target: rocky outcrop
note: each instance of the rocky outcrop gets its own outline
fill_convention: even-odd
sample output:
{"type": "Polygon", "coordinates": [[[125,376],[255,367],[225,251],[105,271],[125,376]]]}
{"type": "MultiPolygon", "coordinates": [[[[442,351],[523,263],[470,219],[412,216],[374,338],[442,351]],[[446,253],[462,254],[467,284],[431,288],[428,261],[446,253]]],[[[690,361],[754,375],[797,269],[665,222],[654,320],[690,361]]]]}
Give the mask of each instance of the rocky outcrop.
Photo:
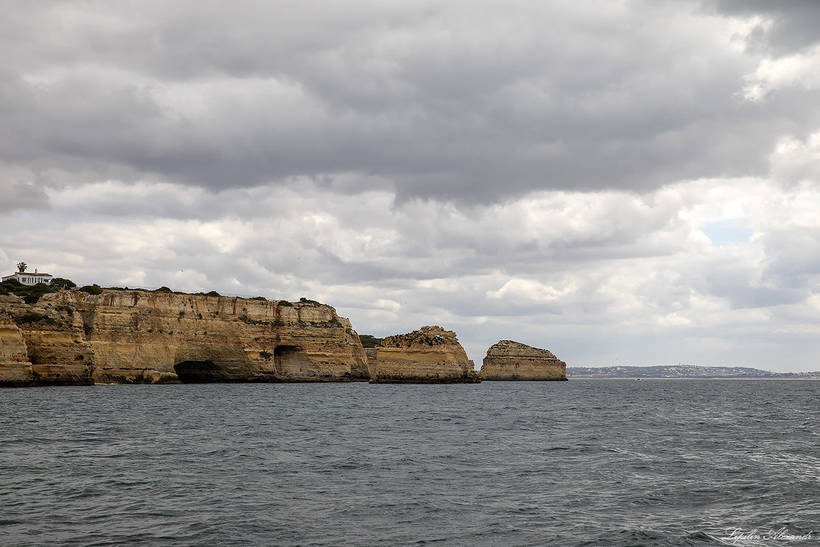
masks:
{"type": "Polygon", "coordinates": [[[28,359],[25,343],[23,339],[22,332],[8,315],[2,314],[0,318],[0,385],[15,386],[23,386],[32,385],[32,373],[31,364],[28,359]]]}
{"type": "Polygon", "coordinates": [[[548,350],[536,348],[520,343],[508,340],[503,340],[490,347],[484,360],[479,376],[484,380],[528,380],[535,381],[558,380],[567,380],[566,373],[566,364],[548,350]]]}
{"type": "Polygon", "coordinates": [[[69,385],[91,385],[93,381],[89,364],[89,345],[80,340],[82,333],[77,334],[76,329],[65,329],[62,323],[47,315],[37,312],[16,296],[0,296],[0,386],[69,385]]]}
{"type": "Polygon", "coordinates": [[[16,296],[0,296],[0,385],[25,385],[105,383],[153,383],[235,381],[344,381],[368,379],[367,360],[358,337],[347,319],[338,316],[333,308],[313,301],[289,302],[130,290],[106,290],[96,296],[75,290],[43,295],[36,304],[26,304],[16,296]]]}
{"type": "Polygon", "coordinates": [[[454,332],[446,330],[438,326],[426,326],[410,333],[385,338],[377,348],[368,349],[368,365],[371,383],[472,383],[480,381],[472,361],[468,359],[454,332]]]}

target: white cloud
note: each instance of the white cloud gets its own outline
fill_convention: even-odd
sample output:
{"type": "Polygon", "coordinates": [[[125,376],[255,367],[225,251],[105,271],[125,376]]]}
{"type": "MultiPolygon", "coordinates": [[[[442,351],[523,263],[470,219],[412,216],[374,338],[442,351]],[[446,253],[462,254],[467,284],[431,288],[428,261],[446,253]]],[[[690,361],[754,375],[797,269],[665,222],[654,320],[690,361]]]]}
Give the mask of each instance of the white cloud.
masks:
{"type": "Polygon", "coordinates": [[[322,184],[303,180],[252,189],[214,192],[171,184],[107,182],[49,190],[52,210],[21,210],[0,218],[0,254],[8,270],[16,259],[81,283],[154,287],[164,285],[187,291],[216,290],[221,293],[294,299],[305,296],[328,302],[352,319],[357,330],[382,335],[408,331],[423,324],[438,323],[458,331],[478,362],[481,349],[502,338],[518,338],[562,352],[571,364],[605,363],[607,359],[677,361],[682,352],[705,363],[738,362],[772,368],[811,366],[810,353],[793,355],[788,364],[770,363],[771,348],[787,341],[799,349],[808,343],[793,340],[812,331],[820,276],[820,220],[815,213],[820,202],[820,191],[805,185],[783,187],[761,179],[713,179],[679,183],[648,194],[545,192],[490,206],[460,206],[439,202],[418,200],[392,205],[389,193],[343,196],[322,184]],[[746,227],[755,235],[723,246],[703,235],[704,227],[727,222],[746,227]],[[724,340],[692,350],[688,345],[705,337],[724,340]],[[761,347],[759,356],[744,353],[744,339],[761,347]],[[724,348],[711,354],[705,347],[724,348]]]}
{"type": "Polygon", "coordinates": [[[820,89],[820,45],[807,52],[773,58],[762,59],[754,72],[746,76],[747,84],[744,90],[745,98],[752,101],[760,101],[764,99],[771,93],[783,88],[800,87],[806,90],[815,90],[820,89]]]}
{"type": "Polygon", "coordinates": [[[537,305],[542,303],[553,302],[558,300],[562,297],[568,296],[578,288],[574,283],[570,281],[564,287],[556,288],[554,286],[545,284],[535,280],[515,278],[508,280],[500,289],[493,291],[487,291],[486,295],[489,299],[525,302],[531,302],[537,305]]]}
{"type": "Polygon", "coordinates": [[[692,325],[692,320],[679,314],[680,313],[672,313],[658,317],[657,320],[658,324],[664,327],[687,326],[692,325]]]}
{"type": "Polygon", "coordinates": [[[772,167],[772,175],[775,180],[791,183],[808,183],[815,186],[820,182],[820,130],[810,135],[804,140],[800,140],[792,136],[784,136],[778,143],[774,151],[770,156],[770,160],[772,167]]]}

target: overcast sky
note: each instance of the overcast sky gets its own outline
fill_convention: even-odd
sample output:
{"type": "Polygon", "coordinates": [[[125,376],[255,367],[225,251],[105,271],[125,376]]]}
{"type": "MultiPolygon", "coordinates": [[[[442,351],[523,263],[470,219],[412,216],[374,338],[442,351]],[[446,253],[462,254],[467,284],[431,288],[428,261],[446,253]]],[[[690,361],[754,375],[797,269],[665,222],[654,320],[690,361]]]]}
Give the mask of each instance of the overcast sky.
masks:
{"type": "Polygon", "coordinates": [[[550,349],[571,366],[674,363],[749,366],[781,371],[820,370],[820,1],[479,1],[109,2],[0,1],[0,270],[7,275],[18,261],[79,283],[173,289],[293,300],[305,296],[333,305],[361,333],[389,335],[436,323],[455,331],[478,366],[490,344],[507,338],[550,349]]]}

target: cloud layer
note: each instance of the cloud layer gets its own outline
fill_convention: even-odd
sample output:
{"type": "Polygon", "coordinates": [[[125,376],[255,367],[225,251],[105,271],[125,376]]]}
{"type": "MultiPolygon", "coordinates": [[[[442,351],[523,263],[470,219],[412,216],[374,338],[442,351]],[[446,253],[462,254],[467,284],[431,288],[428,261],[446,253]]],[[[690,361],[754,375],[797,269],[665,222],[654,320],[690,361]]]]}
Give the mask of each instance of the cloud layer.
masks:
{"type": "Polygon", "coordinates": [[[765,365],[771,368],[809,366],[817,334],[820,226],[818,189],[803,184],[788,191],[762,179],[704,180],[673,185],[642,195],[613,191],[590,193],[548,191],[505,203],[464,209],[437,201],[416,200],[395,206],[391,192],[377,191],[345,197],[310,181],[215,193],[182,185],[110,182],[50,191],[51,209],[2,218],[0,231],[18,233],[5,247],[0,266],[9,269],[18,258],[81,282],[137,287],[171,286],[191,292],[213,287],[230,294],[295,299],[305,295],[334,304],[361,331],[387,335],[436,321],[458,330],[476,360],[493,340],[512,337],[551,347],[574,362],[590,363],[675,361],[765,365]],[[782,353],[795,361],[777,362],[782,353]]]}
{"type": "Polygon", "coordinates": [[[757,28],[676,3],[640,2],[595,4],[514,2],[382,3],[243,3],[228,11],[221,2],[37,4],[19,3],[3,24],[2,100],[5,131],[15,138],[2,141],[0,153],[8,168],[24,171],[22,178],[56,186],[80,180],[151,179],[218,189],[255,186],[301,176],[330,182],[347,177],[351,192],[376,187],[393,191],[403,199],[422,197],[484,203],[543,189],[618,189],[649,190],[668,183],[702,177],[762,175],[766,168],[765,159],[779,134],[817,126],[818,113],[788,93],[771,97],[764,107],[738,92],[763,94],[801,75],[786,76],[743,51],[757,28]]]}
{"type": "Polygon", "coordinates": [[[385,335],[436,322],[457,330],[476,362],[498,338],[514,338],[553,350],[572,364],[687,362],[757,366],[779,370],[815,369],[818,307],[820,171],[820,33],[808,23],[817,19],[815,3],[675,2],[374,2],[279,2],[275,3],[159,2],[10,3],[0,31],[0,253],[0,267],[7,271],[18,259],[82,282],[295,298],[306,296],[330,302],[361,331],[385,335]]]}

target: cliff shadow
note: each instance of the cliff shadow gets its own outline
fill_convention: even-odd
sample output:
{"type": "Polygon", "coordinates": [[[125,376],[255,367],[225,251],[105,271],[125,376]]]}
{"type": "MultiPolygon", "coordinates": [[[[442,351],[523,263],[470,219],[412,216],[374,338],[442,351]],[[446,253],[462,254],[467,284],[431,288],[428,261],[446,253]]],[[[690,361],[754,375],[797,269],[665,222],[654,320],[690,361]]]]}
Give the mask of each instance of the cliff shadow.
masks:
{"type": "Polygon", "coordinates": [[[301,347],[293,345],[280,345],[274,348],[274,363],[276,372],[284,375],[301,376],[306,374],[313,374],[315,367],[301,347]]]}
{"type": "Polygon", "coordinates": [[[174,369],[181,383],[204,383],[225,382],[236,381],[232,374],[228,371],[209,360],[201,361],[184,361],[174,365],[174,369]]]}

